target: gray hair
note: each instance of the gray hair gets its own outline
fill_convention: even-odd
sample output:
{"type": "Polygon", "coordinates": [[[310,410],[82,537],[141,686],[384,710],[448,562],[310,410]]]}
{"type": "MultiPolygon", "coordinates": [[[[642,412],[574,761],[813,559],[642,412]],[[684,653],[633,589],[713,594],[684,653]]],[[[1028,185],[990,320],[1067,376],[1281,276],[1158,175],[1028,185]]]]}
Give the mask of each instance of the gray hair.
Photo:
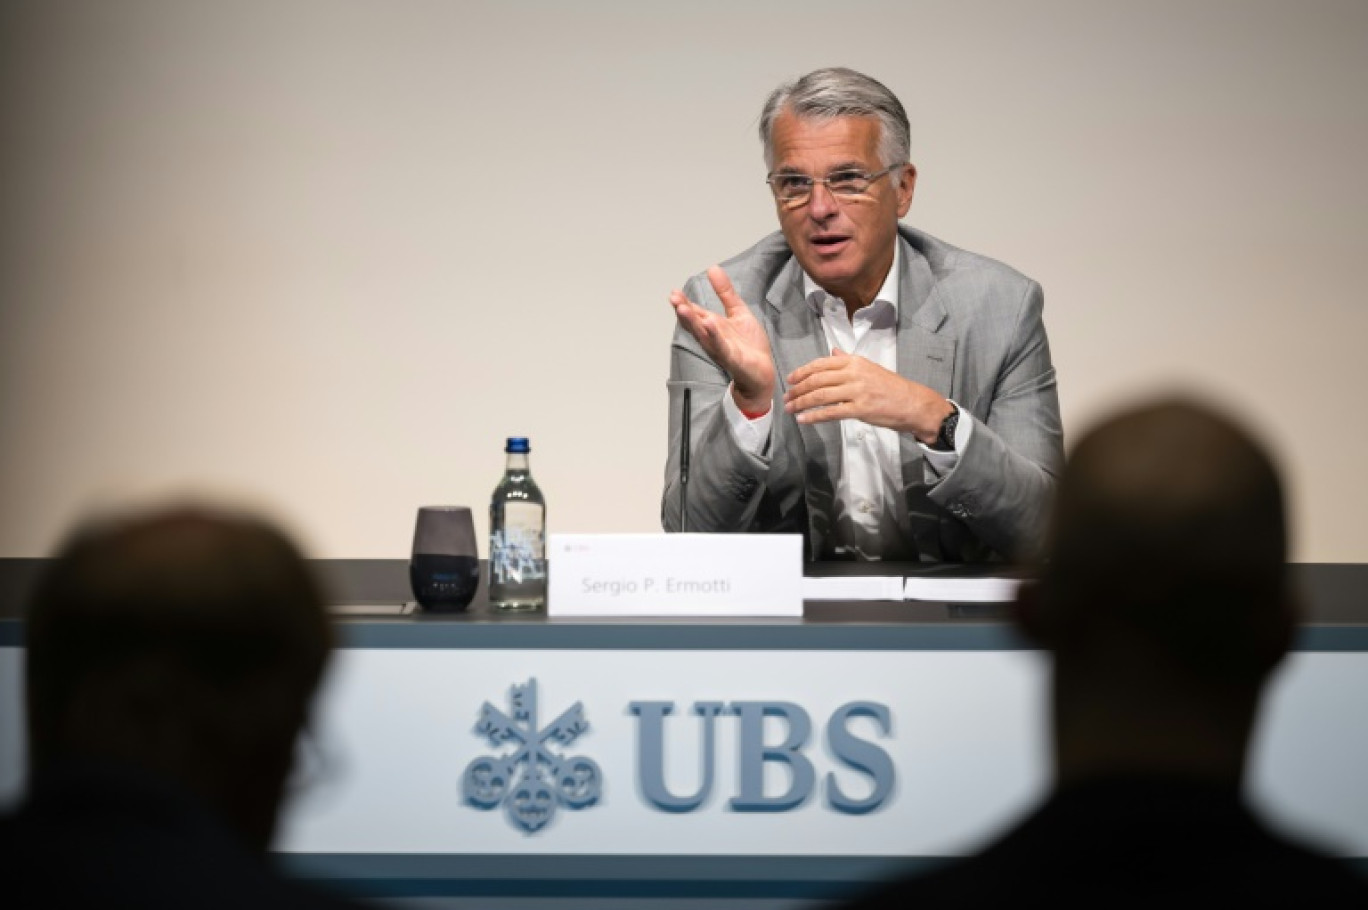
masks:
{"type": "Polygon", "coordinates": [[[906,163],[910,160],[910,124],[904,108],[897,98],[887,87],[870,77],[847,68],[827,68],[814,71],[781,85],[772,92],[765,104],[760,118],[759,127],[767,168],[775,166],[772,136],[774,122],[780,112],[787,108],[800,118],[824,120],[850,116],[868,116],[877,118],[880,126],[879,155],[883,166],[890,167],[906,163]]]}

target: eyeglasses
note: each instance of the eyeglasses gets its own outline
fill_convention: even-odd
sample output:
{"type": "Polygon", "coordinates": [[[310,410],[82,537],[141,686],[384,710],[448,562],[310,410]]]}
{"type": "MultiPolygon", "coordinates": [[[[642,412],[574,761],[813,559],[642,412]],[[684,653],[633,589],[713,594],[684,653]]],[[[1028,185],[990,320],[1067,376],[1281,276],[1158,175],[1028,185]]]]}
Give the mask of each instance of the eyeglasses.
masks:
{"type": "Polygon", "coordinates": [[[823,178],[797,173],[771,174],[766,178],[777,200],[786,207],[795,208],[807,203],[816,184],[824,184],[833,195],[842,198],[858,197],[867,193],[873,182],[897,169],[899,164],[874,173],[851,169],[838,170],[823,178]]]}

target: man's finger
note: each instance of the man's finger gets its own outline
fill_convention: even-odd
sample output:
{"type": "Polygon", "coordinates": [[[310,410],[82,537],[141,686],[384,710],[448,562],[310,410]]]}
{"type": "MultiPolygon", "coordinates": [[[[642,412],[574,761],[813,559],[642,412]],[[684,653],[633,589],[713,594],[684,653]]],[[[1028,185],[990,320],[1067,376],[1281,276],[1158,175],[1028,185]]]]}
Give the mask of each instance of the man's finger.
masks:
{"type": "Polygon", "coordinates": [[[691,309],[699,311],[706,311],[706,309],[685,295],[682,290],[675,289],[670,292],[669,298],[671,305],[677,308],[681,306],[685,306],[691,309]]]}
{"type": "Polygon", "coordinates": [[[842,373],[832,370],[816,372],[797,384],[791,385],[783,395],[786,402],[795,400],[818,389],[829,388],[847,385],[848,378],[842,373]]]}
{"type": "Polygon", "coordinates": [[[846,419],[853,416],[853,406],[849,403],[843,402],[809,409],[797,414],[796,421],[801,424],[809,424],[846,419]]]}
{"type": "Polygon", "coordinates": [[[822,388],[816,388],[791,398],[786,397],[785,410],[789,413],[801,413],[811,409],[824,407],[847,402],[850,396],[850,390],[842,386],[833,386],[822,388]]]}
{"type": "Polygon", "coordinates": [[[690,300],[679,291],[673,291],[670,296],[670,304],[679,317],[695,323],[705,322],[715,317],[715,314],[690,300]]]}
{"type": "Polygon", "coordinates": [[[731,317],[747,311],[746,305],[736,292],[729,278],[720,266],[714,265],[707,270],[707,275],[712,286],[722,303],[727,316],[731,317]]]}
{"type": "Polygon", "coordinates": [[[673,311],[682,319],[694,305],[680,290],[672,290],[669,296],[669,303],[673,311]]]}
{"type": "Polygon", "coordinates": [[[837,356],[823,357],[809,362],[791,372],[786,378],[786,382],[791,386],[799,384],[811,376],[817,374],[841,368],[849,361],[849,355],[842,355],[837,356]]]}
{"type": "Polygon", "coordinates": [[[728,344],[723,335],[722,317],[715,313],[693,303],[677,292],[671,295],[671,303],[681,326],[688,331],[710,356],[726,369],[730,369],[727,351],[728,344]]]}
{"type": "Polygon", "coordinates": [[[671,293],[670,302],[679,323],[691,334],[701,342],[708,333],[709,312],[693,303],[679,293],[671,293]]]}

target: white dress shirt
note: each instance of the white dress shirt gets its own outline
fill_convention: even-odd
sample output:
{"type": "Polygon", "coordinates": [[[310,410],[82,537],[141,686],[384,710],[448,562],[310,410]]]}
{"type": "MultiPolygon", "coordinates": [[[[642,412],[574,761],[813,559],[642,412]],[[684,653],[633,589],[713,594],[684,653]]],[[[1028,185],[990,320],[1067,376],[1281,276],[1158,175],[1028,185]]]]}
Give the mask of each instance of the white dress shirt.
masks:
{"type": "MultiPolygon", "coordinates": [[[[833,543],[836,553],[874,561],[887,552],[914,552],[903,494],[899,433],[891,429],[878,427],[853,419],[839,421],[843,447],[842,472],[836,483],[833,543]]],[[[856,311],[852,320],[843,301],[821,289],[805,272],[803,278],[805,301],[820,318],[827,347],[858,356],[896,373],[900,253],[895,245],[893,264],[873,302],[856,311]]],[[[759,454],[768,441],[774,409],[752,420],[741,412],[730,393],[723,396],[723,409],[736,442],[744,451],[759,454]]],[[[961,409],[956,431],[954,452],[938,452],[922,444],[928,482],[934,483],[953,469],[973,430],[973,419],[961,409]]]]}

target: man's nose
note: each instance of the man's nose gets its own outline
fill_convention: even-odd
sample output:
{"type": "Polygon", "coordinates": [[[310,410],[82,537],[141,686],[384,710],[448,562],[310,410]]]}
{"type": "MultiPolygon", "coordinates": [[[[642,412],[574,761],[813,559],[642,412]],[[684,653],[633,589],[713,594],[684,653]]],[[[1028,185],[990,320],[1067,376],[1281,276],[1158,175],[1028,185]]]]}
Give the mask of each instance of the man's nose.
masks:
{"type": "Polygon", "coordinates": [[[837,212],[838,202],[826,183],[814,183],[808,205],[809,216],[814,220],[823,221],[828,219],[837,212]]]}

